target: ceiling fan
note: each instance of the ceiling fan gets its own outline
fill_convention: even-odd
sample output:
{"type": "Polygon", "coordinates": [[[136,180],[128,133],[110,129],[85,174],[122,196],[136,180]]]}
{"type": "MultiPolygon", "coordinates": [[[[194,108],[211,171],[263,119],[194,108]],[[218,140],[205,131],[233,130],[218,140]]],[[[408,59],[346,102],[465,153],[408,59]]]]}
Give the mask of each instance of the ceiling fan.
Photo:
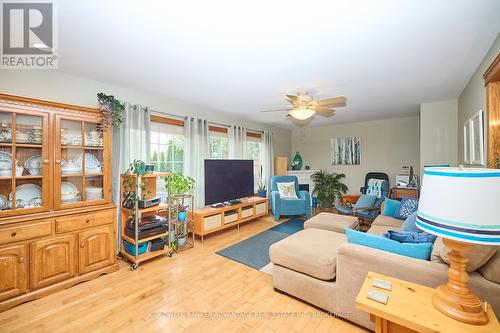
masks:
{"type": "Polygon", "coordinates": [[[296,95],[285,95],[285,99],[292,105],[285,107],[276,107],[262,108],[260,112],[271,112],[286,111],[288,112],[287,116],[293,120],[299,121],[300,124],[317,114],[317,115],[325,117],[331,117],[336,113],[334,108],[345,107],[347,101],[346,97],[342,96],[318,100],[314,100],[307,92],[300,92],[296,95]]]}

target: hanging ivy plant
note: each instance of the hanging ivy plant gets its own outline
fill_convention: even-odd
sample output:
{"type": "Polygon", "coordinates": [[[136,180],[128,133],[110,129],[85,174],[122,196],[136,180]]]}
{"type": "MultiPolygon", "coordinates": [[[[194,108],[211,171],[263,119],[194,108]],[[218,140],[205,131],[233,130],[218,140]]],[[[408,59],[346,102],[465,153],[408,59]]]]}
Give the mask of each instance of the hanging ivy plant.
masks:
{"type": "Polygon", "coordinates": [[[103,93],[98,93],[97,96],[99,106],[102,116],[102,128],[108,128],[114,126],[120,127],[123,121],[124,104],[122,104],[119,100],[115,99],[113,95],[107,95],[103,93]]]}

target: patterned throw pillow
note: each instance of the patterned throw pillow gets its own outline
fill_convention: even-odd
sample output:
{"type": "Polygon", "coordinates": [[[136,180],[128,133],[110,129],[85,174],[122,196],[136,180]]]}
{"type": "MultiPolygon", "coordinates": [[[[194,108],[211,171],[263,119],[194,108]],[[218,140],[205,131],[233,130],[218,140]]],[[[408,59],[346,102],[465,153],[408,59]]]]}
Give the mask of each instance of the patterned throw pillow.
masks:
{"type": "Polygon", "coordinates": [[[283,182],[279,183],[278,181],[277,185],[280,197],[281,198],[297,198],[295,187],[295,182],[283,182]]]}
{"type": "Polygon", "coordinates": [[[413,198],[409,197],[403,197],[403,198],[400,205],[397,209],[395,213],[394,218],[404,220],[409,216],[416,211],[417,211],[418,205],[418,199],[413,198]]]}

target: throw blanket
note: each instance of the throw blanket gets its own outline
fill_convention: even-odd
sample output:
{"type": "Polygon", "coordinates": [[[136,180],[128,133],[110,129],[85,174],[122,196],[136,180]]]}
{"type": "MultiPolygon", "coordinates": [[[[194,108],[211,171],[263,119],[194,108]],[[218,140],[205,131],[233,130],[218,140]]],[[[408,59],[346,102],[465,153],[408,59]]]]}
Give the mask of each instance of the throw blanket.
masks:
{"type": "Polygon", "coordinates": [[[381,198],[382,194],[382,185],[384,182],[384,180],[376,179],[370,179],[368,182],[368,188],[366,192],[366,194],[376,196],[377,198],[381,198]]]}
{"type": "Polygon", "coordinates": [[[433,243],[437,237],[433,235],[426,232],[401,231],[400,231],[390,230],[384,234],[384,237],[397,241],[401,243],[433,243]]]}

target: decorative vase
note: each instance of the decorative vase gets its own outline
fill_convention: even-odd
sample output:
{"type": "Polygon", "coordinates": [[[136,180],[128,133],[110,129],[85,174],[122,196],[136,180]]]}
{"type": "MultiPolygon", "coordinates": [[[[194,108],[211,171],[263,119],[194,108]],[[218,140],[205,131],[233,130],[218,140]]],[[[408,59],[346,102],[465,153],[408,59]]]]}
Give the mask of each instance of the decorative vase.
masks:
{"type": "Polygon", "coordinates": [[[295,156],[292,163],[292,170],[301,170],[303,162],[302,158],[299,152],[296,152],[295,156]]]}
{"type": "Polygon", "coordinates": [[[144,162],[139,160],[137,160],[134,165],[135,169],[135,173],[138,175],[144,175],[146,172],[146,166],[144,162]]]}
{"type": "Polygon", "coordinates": [[[179,212],[178,213],[178,221],[185,221],[187,216],[187,215],[186,211],[181,211],[179,212]]]}
{"type": "Polygon", "coordinates": [[[257,195],[258,193],[258,197],[265,198],[267,197],[267,190],[263,189],[265,190],[258,190],[257,195]]]}
{"type": "Polygon", "coordinates": [[[318,201],[316,197],[314,195],[312,198],[312,206],[313,208],[317,208],[318,206],[318,201]]]}

